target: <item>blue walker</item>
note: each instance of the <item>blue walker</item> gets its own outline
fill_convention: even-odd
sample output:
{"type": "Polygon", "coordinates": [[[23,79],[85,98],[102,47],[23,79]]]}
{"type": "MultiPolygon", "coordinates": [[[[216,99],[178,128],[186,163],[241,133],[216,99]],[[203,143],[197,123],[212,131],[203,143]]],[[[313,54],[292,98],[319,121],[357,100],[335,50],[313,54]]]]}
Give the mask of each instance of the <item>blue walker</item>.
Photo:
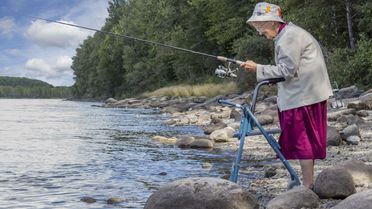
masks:
{"type": "Polygon", "coordinates": [[[252,100],[251,105],[242,105],[231,102],[229,100],[225,100],[219,99],[218,103],[229,106],[239,108],[242,110],[242,115],[240,124],[240,128],[238,133],[233,136],[236,137],[240,140],[239,148],[234,162],[232,168],[231,174],[229,180],[236,183],[238,179],[238,175],[240,167],[240,164],[243,152],[245,138],[246,136],[263,135],[269,144],[275,152],[288,171],[290,175],[291,180],[287,188],[291,188],[294,186],[300,185],[301,183],[298,176],[296,172],[280,151],[280,146],[273,136],[272,134],[280,133],[282,131],[279,129],[271,129],[265,130],[258,121],[254,114],[255,108],[258,92],[261,86],[266,85],[270,85],[275,84],[279,82],[284,81],[284,78],[276,78],[264,80],[258,83],[255,88],[252,100]],[[255,126],[258,129],[254,129],[255,126]]]}

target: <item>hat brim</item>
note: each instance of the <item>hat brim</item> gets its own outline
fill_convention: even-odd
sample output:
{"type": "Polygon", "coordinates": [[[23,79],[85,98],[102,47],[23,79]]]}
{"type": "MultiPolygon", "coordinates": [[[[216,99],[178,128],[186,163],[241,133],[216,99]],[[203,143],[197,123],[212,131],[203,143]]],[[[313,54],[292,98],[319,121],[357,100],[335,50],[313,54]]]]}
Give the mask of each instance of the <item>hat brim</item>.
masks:
{"type": "Polygon", "coordinates": [[[250,17],[246,22],[247,23],[258,22],[269,21],[273,21],[278,22],[285,23],[280,17],[266,16],[262,15],[260,16],[254,15],[250,17]]]}

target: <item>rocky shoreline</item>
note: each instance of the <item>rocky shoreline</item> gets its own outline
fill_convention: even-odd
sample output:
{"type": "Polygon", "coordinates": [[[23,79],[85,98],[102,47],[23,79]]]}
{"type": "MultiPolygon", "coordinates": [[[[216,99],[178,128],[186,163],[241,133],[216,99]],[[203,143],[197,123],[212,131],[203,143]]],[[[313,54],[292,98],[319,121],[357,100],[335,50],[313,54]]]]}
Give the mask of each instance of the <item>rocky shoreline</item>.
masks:
{"type": "MultiPolygon", "coordinates": [[[[372,89],[364,92],[353,86],[338,91],[337,96],[342,99],[345,106],[337,109],[330,108],[336,99],[329,99],[327,146],[327,159],[316,161],[314,191],[320,199],[318,205],[310,208],[338,208],[337,204],[347,197],[355,193],[360,194],[371,191],[372,186],[372,89]]],[[[101,107],[120,108],[157,108],[162,112],[170,114],[170,118],[165,123],[172,126],[183,125],[198,125],[204,130],[205,136],[156,136],[152,139],[162,143],[171,144],[181,148],[211,149],[215,148],[228,149],[235,153],[239,146],[238,140],[232,136],[239,129],[240,121],[240,113],[238,109],[222,106],[215,101],[221,98],[225,98],[235,103],[242,104],[249,104],[251,100],[251,92],[238,95],[228,95],[211,98],[202,97],[190,98],[154,97],[137,99],[133,98],[118,101],[112,98],[106,100],[101,107]]],[[[261,208],[280,208],[275,201],[287,192],[287,186],[289,175],[280,161],[275,159],[275,154],[263,136],[253,136],[246,138],[243,160],[254,162],[252,166],[242,167],[238,184],[256,197],[261,208]]],[[[264,93],[258,97],[255,114],[260,123],[266,128],[273,128],[278,127],[276,97],[271,93],[264,93]]],[[[300,167],[297,161],[290,162],[295,170],[300,174],[300,167]]],[[[278,200],[283,204],[284,200],[278,200]]],[[[293,203],[293,200],[285,200],[293,203]]],[[[364,200],[358,200],[359,204],[364,200]]]]}

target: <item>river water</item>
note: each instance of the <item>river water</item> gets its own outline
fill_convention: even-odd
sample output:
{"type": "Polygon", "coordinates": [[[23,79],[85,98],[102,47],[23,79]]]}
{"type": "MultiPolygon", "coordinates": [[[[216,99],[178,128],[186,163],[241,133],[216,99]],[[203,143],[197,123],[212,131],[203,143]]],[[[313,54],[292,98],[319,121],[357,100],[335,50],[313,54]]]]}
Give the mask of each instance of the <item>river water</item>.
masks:
{"type": "Polygon", "coordinates": [[[165,126],[162,122],[168,117],[153,110],[102,108],[91,106],[96,103],[55,100],[23,99],[0,99],[0,208],[139,208],[143,208],[147,198],[158,188],[167,183],[181,178],[198,176],[221,177],[230,165],[231,159],[227,159],[227,154],[215,149],[211,151],[201,150],[180,149],[169,145],[165,145],[152,141],[151,137],[155,135],[180,135],[184,134],[203,135],[199,128],[190,126],[176,127],[165,126]],[[112,197],[119,197],[126,201],[116,205],[109,205],[105,201],[112,197]],[[84,197],[96,198],[97,202],[90,204],[80,201],[84,197]],[[202,169],[203,162],[208,162],[212,164],[212,169],[202,169]]]}

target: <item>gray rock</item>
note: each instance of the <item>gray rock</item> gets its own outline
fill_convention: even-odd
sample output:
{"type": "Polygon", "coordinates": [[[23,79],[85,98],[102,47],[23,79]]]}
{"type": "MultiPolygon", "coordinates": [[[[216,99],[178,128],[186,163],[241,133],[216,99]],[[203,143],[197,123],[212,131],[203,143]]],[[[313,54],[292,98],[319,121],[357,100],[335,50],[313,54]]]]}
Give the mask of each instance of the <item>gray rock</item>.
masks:
{"type": "Polygon", "coordinates": [[[209,138],[214,141],[217,142],[227,142],[231,137],[232,139],[235,130],[234,129],[230,127],[226,127],[226,128],[218,130],[215,131],[210,134],[209,138]]]}
{"type": "Polygon", "coordinates": [[[347,104],[347,108],[352,108],[356,110],[364,110],[369,109],[368,105],[365,103],[359,100],[355,100],[357,101],[353,101],[347,104]]]}
{"type": "Polygon", "coordinates": [[[314,192],[321,198],[327,198],[342,199],[347,197],[355,193],[356,191],[352,176],[350,174],[346,169],[340,168],[330,168],[324,170],[320,173],[316,179],[314,186],[314,192]]]}
{"type": "Polygon", "coordinates": [[[225,123],[221,122],[220,123],[207,125],[202,127],[203,130],[205,134],[210,134],[215,131],[218,130],[225,128],[227,125],[225,123]]]}
{"type": "Polygon", "coordinates": [[[233,108],[230,114],[230,118],[232,118],[236,121],[240,121],[241,119],[241,113],[238,111],[234,109],[233,108]]]}
{"type": "Polygon", "coordinates": [[[353,114],[354,115],[356,114],[356,110],[354,109],[342,109],[337,111],[331,112],[330,111],[327,115],[328,120],[331,121],[335,121],[340,117],[343,115],[353,114]]]}
{"type": "Polygon", "coordinates": [[[364,110],[359,110],[359,112],[358,110],[356,114],[361,117],[365,117],[369,116],[369,115],[368,111],[364,110]]]}
{"type": "Polygon", "coordinates": [[[355,160],[349,160],[340,165],[340,167],[346,169],[351,175],[356,186],[367,186],[372,183],[372,166],[370,165],[368,165],[361,161],[355,160]]]}
{"type": "Polygon", "coordinates": [[[352,86],[340,89],[337,94],[342,98],[347,98],[358,97],[363,91],[360,90],[355,86],[354,85],[352,86]]]}
{"type": "Polygon", "coordinates": [[[336,205],[335,207],[331,208],[332,209],[367,209],[372,208],[372,189],[370,189],[365,191],[354,194],[350,196],[336,205]]]}
{"type": "Polygon", "coordinates": [[[203,148],[201,149],[213,148],[213,142],[211,140],[207,139],[197,139],[190,144],[190,148],[203,148]]]}
{"type": "Polygon", "coordinates": [[[264,114],[260,115],[256,116],[256,117],[258,121],[261,125],[266,125],[271,124],[274,122],[274,118],[271,115],[264,114]]]}
{"type": "Polygon", "coordinates": [[[328,126],[327,129],[327,146],[339,146],[342,140],[341,136],[340,135],[338,130],[334,127],[328,126]]]}
{"type": "Polygon", "coordinates": [[[190,147],[190,144],[195,141],[195,138],[190,136],[185,136],[183,137],[179,137],[181,138],[177,140],[176,145],[177,147],[182,148],[186,148],[190,147]]]}
{"type": "Polygon", "coordinates": [[[337,119],[337,122],[341,123],[345,123],[349,125],[357,124],[358,125],[363,123],[363,121],[359,116],[350,114],[348,115],[344,115],[337,119]]]}
{"type": "Polygon", "coordinates": [[[361,140],[362,139],[358,136],[348,136],[346,140],[347,144],[352,145],[358,145],[361,140]]]}
{"type": "Polygon", "coordinates": [[[175,181],[164,186],[150,196],[145,205],[144,209],[258,209],[259,205],[257,199],[238,185],[232,182],[226,180],[215,178],[188,178],[175,181]]]}
{"type": "Polygon", "coordinates": [[[109,98],[107,99],[106,99],[104,103],[107,104],[112,103],[116,103],[117,101],[117,100],[113,98],[109,98]]]}
{"type": "Polygon", "coordinates": [[[361,136],[360,134],[359,127],[357,125],[353,124],[353,125],[348,126],[340,132],[341,137],[346,140],[349,136],[361,136]]]}
{"type": "Polygon", "coordinates": [[[372,110],[372,93],[369,93],[360,97],[359,98],[360,101],[366,105],[368,110],[372,110]]]}
{"type": "Polygon", "coordinates": [[[297,186],[290,190],[277,196],[268,203],[266,209],[289,209],[314,208],[318,208],[319,206],[320,201],[317,195],[311,190],[304,186],[297,186]]]}
{"type": "Polygon", "coordinates": [[[125,202],[125,200],[121,198],[113,197],[111,198],[110,198],[106,201],[108,205],[109,204],[119,204],[120,203],[125,202]]]}
{"type": "Polygon", "coordinates": [[[208,99],[208,97],[202,96],[194,98],[191,100],[195,103],[200,104],[206,102],[208,99]]]}
{"type": "Polygon", "coordinates": [[[95,203],[96,201],[97,200],[91,197],[83,197],[79,200],[86,203],[95,203]]]}

